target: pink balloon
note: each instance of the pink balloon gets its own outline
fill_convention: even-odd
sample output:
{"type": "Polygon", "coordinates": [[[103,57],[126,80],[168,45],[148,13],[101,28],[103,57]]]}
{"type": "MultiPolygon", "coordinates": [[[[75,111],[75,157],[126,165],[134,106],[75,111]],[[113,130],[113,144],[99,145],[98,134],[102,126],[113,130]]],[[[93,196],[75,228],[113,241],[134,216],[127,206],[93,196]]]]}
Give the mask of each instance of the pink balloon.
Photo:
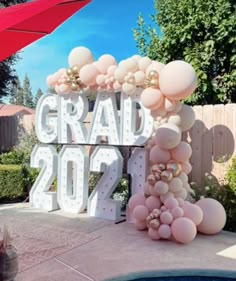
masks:
{"type": "Polygon", "coordinates": [[[158,234],[159,234],[161,238],[165,239],[169,239],[171,236],[171,230],[170,226],[166,224],[162,224],[162,226],[161,224],[158,230],[158,234]]]}
{"type": "Polygon", "coordinates": [[[160,216],[160,219],[162,223],[168,225],[172,223],[173,219],[173,218],[172,214],[168,211],[164,211],[160,216]]]}
{"type": "Polygon", "coordinates": [[[148,66],[146,70],[146,74],[149,74],[150,71],[154,70],[158,72],[160,74],[161,71],[165,65],[163,63],[155,61],[151,61],[153,62],[148,66]]]}
{"type": "Polygon", "coordinates": [[[182,188],[177,192],[175,194],[176,199],[177,198],[181,198],[185,200],[187,197],[187,192],[184,188],[180,187],[182,188]]]}
{"type": "Polygon", "coordinates": [[[136,85],[141,86],[143,85],[146,78],[145,73],[142,71],[138,71],[134,73],[135,81],[136,85]]]}
{"type": "Polygon", "coordinates": [[[174,110],[175,106],[176,106],[176,102],[171,100],[167,98],[165,98],[165,108],[167,112],[172,112],[170,111],[174,110]]]}
{"type": "Polygon", "coordinates": [[[150,227],[148,230],[148,236],[153,240],[160,240],[160,236],[157,230],[155,230],[150,227]]]}
{"type": "Polygon", "coordinates": [[[150,186],[148,182],[147,181],[144,185],[144,193],[147,195],[151,195],[150,190],[150,186]]]}
{"type": "Polygon", "coordinates": [[[110,67],[109,65],[107,72],[110,76],[114,76],[115,71],[117,68],[117,66],[115,65],[111,65],[110,67]]]}
{"type": "Polygon", "coordinates": [[[154,187],[154,190],[157,195],[162,195],[167,193],[169,189],[169,187],[167,183],[163,181],[157,181],[154,187]]]}
{"type": "Polygon", "coordinates": [[[174,177],[169,183],[169,190],[174,193],[179,192],[183,187],[183,183],[178,177],[174,177]]]}
{"type": "Polygon", "coordinates": [[[143,205],[144,207],[146,199],[142,193],[137,193],[133,195],[132,195],[130,199],[129,198],[128,206],[131,211],[132,212],[136,206],[141,205],[143,205]]]}
{"type": "Polygon", "coordinates": [[[184,217],[186,217],[193,221],[196,226],[198,225],[202,222],[203,218],[203,213],[200,207],[196,205],[192,204],[188,204],[187,206],[186,203],[183,207],[184,215],[184,217]]]}
{"type": "Polygon", "coordinates": [[[139,69],[142,71],[145,71],[147,68],[152,62],[150,58],[146,57],[142,57],[138,62],[139,69]]]}
{"type": "Polygon", "coordinates": [[[116,91],[121,90],[121,84],[117,81],[115,81],[113,85],[113,89],[116,91]]]}
{"type": "Polygon", "coordinates": [[[143,105],[145,107],[151,110],[156,109],[161,106],[162,103],[164,98],[163,94],[157,89],[149,88],[147,88],[142,92],[141,97],[141,102],[143,105]]]}
{"type": "Polygon", "coordinates": [[[136,229],[142,231],[147,229],[146,221],[141,221],[137,220],[136,219],[135,224],[136,229]]]}
{"type": "Polygon", "coordinates": [[[90,64],[94,61],[93,56],[91,52],[88,48],[82,47],[77,47],[73,49],[72,49],[68,57],[68,62],[70,67],[77,66],[79,70],[84,66],[88,64],[90,64]]]}
{"type": "Polygon", "coordinates": [[[203,213],[203,219],[201,223],[197,226],[198,231],[204,234],[209,234],[207,235],[215,234],[219,232],[224,228],[226,221],[226,213],[224,208],[221,203],[214,199],[210,198],[204,198],[196,202],[196,205],[200,207],[203,213]]]}
{"type": "Polygon", "coordinates": [[[145,203],[147,208],[148,208],[150,212],[154,210],[155,209],[159,209],[161,205],[161,203],[160,199],[154,196],[151,196],[147,198],[145,203]]]}
{"type": "Polygon", "coordinates": [[[165,206],[163,204],[160,209],[162,211],[166,211],[167,210],[165,206]]]}
{"type": "Polygon", "coordinates": [[[170,192],[167,192],[167,193],[160,195],[161,202],[163,203],[169,198],[174,198],[174,194],[170,192]]]}
{"type": "Polygon", "coordinates": [[[173,159],[179,162],[184,162],[188,161],[192,154],[192,149],[190,145],[187,142],[181,141],[175,148],[171,150],[171,155],[173,159]]]}
{"type": "Polygon", "coordinates": [[[103,86],[105,83],[105,75],[101,74],[99,74],[96,78],[96,82],[99,86],[103,86]]]}
{"type": "Polygon", "coordinates": [[[181,162],[182,171],[187,174],[188,174],[192,171],[192,167],[190,163],[188,162],[183,162],[182,164],[181,162]]]}
{"type": "Polygon", "coordinates": [[[150,151],[150,161],[154,164],[160,163],[165,164],[170,160],[171,156],[168,150],[161,149],[158,145],[154,145],[150,151]]]}
{"type": "Polygon", "coordinates": [[[182,198],[176,197],[176,199],[178,202],[180,207],[182,207],[185,203],[184,199],[182,198]]]}
{"type": "Polygon", "coordinates": [[[174,207],[171,211],[171,213],[174,219],[181,217],[184,215],[184,211],[183,210],[181,207],[174,207]]]}
{"type": "Polygon", "coordinates": [[[127,95],[131,95],[135,93],[136,89],[136,86],[125,82],[124,84],[123,82],[122,89],[127,95]]]}
{"type": "Polygon", "coordinates": [[[69,85],[65,84],[61,84],[60,86],[59,84],[58,90],[60,94],[63,94],[68,93],[70,89],[69,85]]]}
{"type": "Polygon", "coordinates": [[[133,58],[129,58],[124,62],[126,62],[126,66],[128,70],[128,71],[133,73],[138,70],[138,64],[137,60],[136,60],[133,58]]]}
{"type": "Polygon", "coordinates": [[[92,86],[92,85],[96,84],[96,80],[97,76],[99,73],[97,69],[93,64],[88,64],[90,65],[86,65],[81,68],[79,74],[81,82],[85,84],[86,85],[92,86]]]}
{"type": "Polygon", "coordinates": [[[178,207],[178,202],[175,198],[171,197],[169,198],[167,198],[164,203],[164,204],[167,209],[171,209],[177,207],[178,207]]]}
{"type": "Polygon", "coordinates": [[[115,70],[114,75],[115,79],[120,83],[124,82],[124,80],[128,72],[126,68],[124,67],[126,66],[120,66],[115,70]]]}
{"type": "Polygon", "coordinates": [[[49,75],[48,77],[47,75],[46,82],[48,86],[53,88],[53,86],[54,88],[57,82],[57,77],[56,77],[53,75],[49,75]]]}
{"type": "Polygon", "coordinates": [[[116,61],[114,57],[108,54],[104,54],[106,55],[102,55],[98,60],[98,64],[97,66],[100,72],[103,74],[107,73],[108,68],[111,66],[116,65],[116,61]]]}
{"type": "Polygon", "coordinates": [[[149,211],[147,207],[142,205],[139,205],[135,207],[133,211],[133,215],[136,220],[138,220],[142,221],[146,220],[147,216],[149,215],[149,211]]]}
{"type": "Polygon", "coordinates": [[[184,99],[191,95],[196,88],[197,84],[197,79],[195,71],[191,65],[183,61],[172,61],[163,67],[160,73],[159,80],[160,88],[163,94],[169,98],[173,100],[179,100],[184,99]]]}
{"type": "Polygon", "coordinates": [[[171,226],[171,231],[174,238],[177,242],[185,244],[189,243],[194,240],[195,236],[196,238],[197,230],[195,225],[190,219],[183,217],[181,217],[174,220],[171,226]]]}

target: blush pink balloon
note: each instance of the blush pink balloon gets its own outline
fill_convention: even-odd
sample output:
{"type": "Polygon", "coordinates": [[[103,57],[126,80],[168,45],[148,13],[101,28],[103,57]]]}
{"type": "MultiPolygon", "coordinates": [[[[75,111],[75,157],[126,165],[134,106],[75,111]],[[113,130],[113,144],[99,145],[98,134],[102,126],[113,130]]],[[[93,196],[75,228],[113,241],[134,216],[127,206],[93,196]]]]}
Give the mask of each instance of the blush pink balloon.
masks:
{"type": "Polygon", "coordinates": [[[161,207],[161,203],[160,199],[154,196],[151,196],[147,198],[145,204],[148,209],[150,212],[154,210],[155,209],[159,209],[161,207]]]}
{"type": "Polygon", "coordinates": [[[171,158],[171,156],[168,150],[161,149],[158,145],[156,145],[151,148],[149,157],[150,161],[154,164],[159,163],[166,164],[171,158]]]}
{"type": "Polygon", "coordinates": [[[125,82],[126,83],[123,83],[122,87],[123,93],[124,91],[127,95],[131,95],[134,94],[136,90],[136,86],[125,82]]]}
{"type": "Polygon", "coordinates": [[[135,59],[131,57],[132,58],[128,58],[125,62],[126,62],[126,66],[128,70],[128,71],[133,73],[138,70],[138,63],[136,59],[135,61],[135,59]]]}
{"type": "Polygon", "coordinates": [[[160,195],[160,199],[163,204],[168,198],[174,198],[174,194],[170,192],[167,192],[167,193],[160,195]]]}
{"type": "Polygon", "coordinates": [[[111,75],[109,76],[114,76],[115,71],[117,68],[117,66],[116,65],[112,65],[110,66],[109,66],[107,70],[107,74],[111,75]]]}
{"type": "Polygon", "coordinates": [[[169,189],[169,187],[167,183],[163,181],[158,181],[155,183],[154,190],[156,195],[163,195],[167,193],[169,189]]]}
{"type": "Polygon", "coordinates": [[[107,72],[108,68],[111,66],[116,65],[116,61],[114,57],[108,54],[104,54],[106,55],[103,55],[99,58],[97,62],[98,62],[97,67],[102,74],[108,73],[107,72]]]}
{"type": "Polygon", "coordinates": [[[57,76],[56,78],[53,74],[48,76],[47,75],[46,82],[48,86],[53,88],[53,86],[54,88],[57,82],[57,76]]]}
{"type": "Polygon", "coordinates": [[[180,112],[178,112],[179,117],[180,115],[181,122],[179,126],[182,131],[184,132],[189,130],[194,124],[196,117],[195,113],[192,107],[188,106],[189,105],[182,104],[182,106],[180,112]]]}
{"type": "Polygon", "coordinates": [[[190,145],[187,142],[181,141],[175,148],[171,150],[171,155],[173,159],[179,162],[185,162],[189,160],[192,154],[192,149],[190,145]]]}
{"type": "Polygon", "coordinates": [[[103,86],[105,83],[105,75],[101,74],[99,74],[96,78],[96,82],[99,86],[103,86]]]}
{"type": "Polygon", "coordinates": [[[147,216],[149,215],[149,211],[147,207],[142,205],[139,205],[135,207],[133,211],[133,217],[137,220],[142,221],[146,220],[147,216]]]}
{"type": "Polygon", "coordinates": [[[161,213],[160,218],[161,222],[164,224],[168,225],[172,223],[173,219],[173,218],[172,214],[168,211],[165,211],[161,213]]]}
{"type": "Polygon", "coordinates": [[[84,66],[88,64],[90,64],[94,61],[93,56],[91,52],[88,48],[83,47],[79,46],[81,47],[77,47],[73,49],[72,49],[68,57],[68,62],[70,67],[77,66],[79,70],[84,66]]]}
{"type": "Polygon", "coordinates": [[[144,83],[146,77],[144,72],[142,71],[138,71],[134,73],[135,80],[135,84],[139,86],[142,86],[144,83]]]}
{"type": "Polygon", "coordinates": [[[68,93],[70,89],[69,85],[65,84],[61,84],[60,86],[59,84],[58,90],[60,94],[64,94],[68,93]]]}
{"type": "Polygon", "coordinates": [[[115,81],[113,85],[113,89],[116,91],[122,90],[121,89],[121,84],[117,81],[115,81]]]}
{"type": "Polygon", "coordinates": [[[148,236],[153,240],[160,240],[160,236],[157,230],[155,230],[150,227],[148,230],[148,236]]]}
{"type": "Polygon", "coordinates": [[[191,95],[196,88],[197,84],[197,79],[195,71],[191,65],[183,61],[180,61],[176,60],[178,61],[173,61],[169,63],[163,67],[160,73],[159,80],[160,88],[163,94],[169,98],[173,100],[179,100],[184,99],[191,95]]]}
{"type": "Polygon", "coordinates": [[[192,167],[190,163],[188,161],[186,162],[181,163],[182,171],[187,174],[188,174],[192,171],[192,167]]]}
{"type": "Polygon", "coordinates": [[[167,198],[164,203],[165,207],[168,209],[172,209],[176,207],[178,207],[178,202],[175,198],[171,197],[169,198],[167,198]]]}
{"type": "Polygon", "coordinates": [[[151,110],[156,109],[161,106],[162,103],[164,98],[163,94],[157,89],[149,88],[145,88],[147,89],[144,89],[141,95],[141,102],[143,106],[151,110]]]}
{"type": "Polygon", "coordinates": [[[194,240],[196,236],[197,232],[197,230],[195,225],[190,219],[183,217],[181,217],[174,220],[171,226],[171,231],[173,236],[176,241],[183,244],[187,244],[194,240]]]}
{"type": "Polygon", "coordinates": [[[165,65],[163,63],[155,61],[152,61],[150,65],[148,66],[146,70],[146,74],[148,75],[150,71],[154,70],[158,72],[159,75],[161,71],[165,65]]]}
{"type": "Polygon", "coordinates": [[[146,221],[143,221],[135,220],[135,225],[136,229],[142,231],[147,229],[146,221]]]}
{"type": "Polygon", "coordinates": [[[172,209],[171,212],[172,215],[174,219],[179,218],[177,217],[182,217],[184,214],[184,212],[182,208],[180,207],[176,207],[172,209]]]}
{"type": "Polygon", "coordinates": [[[145,206],[145,202],[146,200],[145,196],[141,193],[137,193],[133,195],[132,195],[130,199],[129,198],[128,206],[131,211],[132,212],[136,206],[141,205],[145,206]]]}
{"type": "Polygon", "coordinates": [[[176,105],[176,102],[167,98],[165,98],[165,108],[167,112],[170,112],[174,110],[176,105]]]}
{"type": "Polygon", "coordinates": [[[99,73],[98,69],[93,64],[89,64],[84,66],[80,69],[79,74],[81,82],[85,84],[86,85],[92,86],[92,85],[96,84],[96,80],[97,76],[99,73]]]}
{"type": "Polygon", "coordinates": [[[181,189],[177,192],[175,194],[176,199],[177,198],[181,198],[185,200],[187,197],[187,192],[182,186],[181,189]]]}
{"type": "Polygon", "coordinates": [[[171,192],[175,193],[180,191],[183,187],[183,183],[178,177],[174,177],[169,183],[169,188],[170,192],[171,192]]]}
{"type": "Polygon", "coordinates": [[[215,234],[219,232],[224,228],[226,221],[226,213],[224,208],[221,203],[214,199],[210,198],[204,198],[196,202],[196,205],[200,207],[203,213],[203,219],[201,223],[197,226],[198,231],[204,234],[210,235],[215,234]]]}
{"type": "Polygon", "coordinates": [[[176,199],[178,202],[180,207],[182,207],[185,203],[184,199],[179,197],[176,197],[176,199]]]}
{"type": "Polygon", "coordinates": [[[162,224],[158,229],[158,233],[161,238],[164,239],[169,239],[171,236],[171,230],[170,226],[166,224],[162,224]]]}
{"type": "Polygon", "coordinates": [[[147,181],[144,185],[144,193],[147,195],[151,195],[150,190],[150,186],[148,182],[147,181]]]}
{"type": "Polygon", "coordinates": [[[126,68],[124,67],[126,66],[120,66],[115,70],[114,75],[115,79],[120,83],[124,82],[124,80],[128,72],[126,68]]]}
{"type": "Polygon", "coordinates": [[[203,213],[200,207],[196,205],[192,204],[186,204],[183,206],[184,216],[185,217],[186,217],[193,221],[196,226],[200,224],[202,222],[203,218],[203,213]]]}
{"type": "Polygon", "coordinates": [[[145,71],[147,68],[152,62],[150,58],[146,57],[142,57],[138,62],[138,66],[141,71],[145,71]]]}

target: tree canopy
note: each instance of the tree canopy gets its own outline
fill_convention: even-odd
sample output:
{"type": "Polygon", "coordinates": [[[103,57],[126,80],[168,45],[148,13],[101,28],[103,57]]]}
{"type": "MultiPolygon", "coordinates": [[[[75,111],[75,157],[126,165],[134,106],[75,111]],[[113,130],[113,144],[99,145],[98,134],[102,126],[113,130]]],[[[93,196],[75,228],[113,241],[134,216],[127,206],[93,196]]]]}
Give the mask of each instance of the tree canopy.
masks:
{"type": "MultiPolygon", "coordinates": [[[[17,83],[14,69],[14,65],[19,57],[18,55],[14,55],[1,62],[0,63],[0,99],[5,96],[7,96],[12,88],[12,84],[16,84],[17,83]]],[[[22,3],[26,2],[26,0],[17,0],[13,1],[5,0],[0,0],[0,8],[2,8],[10,6],[15,4],[22,3]]],[[[1,43],[4,44],[4,42],[1,43]]]]}
{"type": "Polygon", "coordinates": [[[165,0],[154,0],[154,14],[151,16],[153,24],[147,25],[142,15],[139,15],[137,25],[134,29],[134,36],[139,50],[142,55],[149,56],[151,59],[166,63],[173,60],[184,60],[191,64],[196,71],[198,78],[198,87],[194,95],[185,102],[191,104],[210,104],[219,103],[236,102],[236,4],[235,0],[165,0]]]}

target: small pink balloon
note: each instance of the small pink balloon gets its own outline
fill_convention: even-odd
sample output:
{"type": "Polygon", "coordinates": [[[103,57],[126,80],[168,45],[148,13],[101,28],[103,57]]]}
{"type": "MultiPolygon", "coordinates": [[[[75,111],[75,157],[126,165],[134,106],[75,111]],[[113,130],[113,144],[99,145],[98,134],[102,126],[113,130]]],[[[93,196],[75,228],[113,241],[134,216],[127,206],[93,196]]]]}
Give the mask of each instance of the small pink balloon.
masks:
{"type": "Polygon", "coordinates": [[[150,190],[150,186],[148,182],[147,181],[144,185],[144,193],[147,195],[151,195],[150,190]]]}
{"type": "Polygon", "coordinates": [[[136,229],[142,231],[147,229],[146,221],[143,221],[135,220],[135,225],[136,229]]]}
{"type": "Polygon", "coordinates": [[[148,236],[153,240],[160,240],[160,236],[157,230],[155,230],[150,227],[148,230],[148,236]]]}
{"type": "Polygon", "coordinates": [[[192,204],[186,205],[186,203],[183,207],[184,215],[184,217],[186,217],[193,221],[196,226],[200,224],[202,222],[203,218],[203,213],[200,207],[196,205],[192,204]]]}
{"type": "Polygon", "coordinates": [[[103,86],[105,82],[105,75],[101,74],[99,74],[96,78],[96,82],[99,86],[103,86]]]}
{"type": "Polygon", "coordinates": [[[160,199],[163,204],[168,198],[174,198],[174,194],[170,192],[167,192],[167,193],[160,195],[160,199]]]}
{"type": "Polygon", "coordinates": [[[161,203],[160,199],[154,196],[151,196],[147,198],[145,203],[147,208],[148,208],[150,212],[154,210],[155,209],[159,209],[161,205],[161,203]]]}
{"type": "Polygon", "coordinates": [[[154,145],[150,151],[150,153],[149,158],[150,156],[150,161],[154,164],[160,163],[165,164],[171,159],[171,156],[168,150],[162,149],[157,145],[154,145]]]}
{"type": "Polygon", "coordinates": [[[146,78],[145,74],[144,72],[139,70],[140,71],[135,72],[134,75],[135,78],[135,82],[137,86],[141,86],[143,85],[146,78]]]}
{"type": "Polygon", "coordinates": [[[179,162],[184,162],[188,161],[192,154],[192,149],[190,145],[187,142],[181,141],[175,148],[171,150],[171,155],[173,159],[179,162]]]}
{"type": "Polygon", "coordinates": [[[60,94],[63,94],[68,93],[70,89],[69,85],[65,84],[60,84],[62,85],[59,85],[58,89],[60,94]]]}
{"type": "Polygon", "coordinates": [[[143,105],[145,107],[151,110],[156,109],[161,106],[162,103],[164,98],[163,94],[157,89],[151,88],[148,88],[144,89],[141,95],[141,102],[143,105]]]}
{"type": "Polygon", "coordinates": [[[190,163],[188,161],[186,162],[181,163],[182,171],[187,174],[188,174],[192,171],[192,167],[190,163]]]}
{"type": "Polygon", "coordinates": [[[149,211],[147,207],[142,205],[139,205],[135,207],[133,211],[133,215],[136,220],[142,221],[146,220],[147,216],[149,215],[149,211]]]}
{"type": "Polygon", "coordinates": [[[96,80],[97,76],[99,73],[96,67],[92,64],[88,64],[88,65],[83,66],[80,70],[79,74],[81,82],[85,84],[86,85],[92,86],[92,85],[96,84],[96,80]]]}
{"type": "Polygon", "coordinates": [[[168,225],[172,223],[173,219],[173,218],[172,214],[168,211],[164,211],[160,216],[160,219],[162,223],[168,225]]]}
{"type": "Polygon", "coordinates": [[[135,59],[131,57],[132,58],[128,58],[125,62],[126,62],[126,66],[128,70],[128,71],[133,73],[138,70],[138,63],[135,59]]]}
{"type": "Polygon", "coordinates": [[[135,93],[136,89],[136,86],[125,82],[124,84],[123,82],[122,89],[127,95],[131,95],[135,93]]]}
{"type": "Polygon", "coordinates": [[[108,68],[111,66],[116,65],[116,61],[114,57],[108,54],[104,54],[106,55],[102,55],[98,60],[98,64],[97,66],[100,72],[103,74],[107,73],[108,68]]]}
{"type": "Polygon", "coordinates": [[[57,82],[57,78],[53,75],[49,75],[48,77],[47,75],[46,82],[49,87],[55,87],[55,86],[57,82]]]}
{"type": "Polygon", "coordinates": [[[157,195],[163,195],[167,193],[169,189],[169,187],[167,183],[163,181],[157,181],[154,187],[154,190],[157,195]]]}
{"type": "Polygon", "coordinates": [[[126,68],[124,67],[126,66],[120,66],[115,70],[114,75],[115,79],[120,83],[124,82],[124,80],[128,72],[126,68]]]}
{"type": "Polygon", "coordinates": [[[60,93],[59,85],[57,83],[54,88],[57,94],[61,94],[60,93]]]}
{"type": "Polygon", "coordinates": [[[115,70],[117,69],[117,65],[112,65],[108,67],[107,74],[111,75],[109,76],[114,76],[115,70]]]}
{"type": "Polygon", "coordinates": [[[167,210],[165,206],[163,204],[160,209],[162,211],[166,211],[167,210]]]}
{"type": "Polygon", "coordinates": [[[197,84],[197,79],[195,71],[191,65],[183,61],[182,61],[176,60],[178,61],[173,61],[169,63],[163,67],[160,73],[159,80],[160,88],[163,94],[167,97],[173,100],[179,100],[184,99],[191,95],[196,88],[197,84]]]}
{"type": "Polygon", "coordinates": [[[122,90],[121,89],[121,84],[117,81],[115,81],[113,85],[113,89],[116,91],[122,90]]]}
{"type": "Polygon", "coordinates": [[[176,199],[177,198],[181,198],[185,200],[187,197],[187,192],[182,186],[181,189],[177,192],[175,194],[176,199]]]}
{"type": "Polygon", "coordinates": [[[175,198],[171,197],[169,198],[167,198],[164,203],[165,207],[168,209],[172,209],[176,207],[178,207],[178,202],[175,198]]]}
{"type": "Polygon", "coordinates": [[[171,192],[175,193],[180,191],[183,187],[183,183],[178,177],[174,177],[169,183],[169,188],[170,192],[171,192]]]}
{"type": "Polygon", "coordinates": [[[171,226],[171,231],[173,236],[176,241],[183,244],[187,244],[194,240],[195,236],[196,238],[197,230],[195,224],[189,219],[185,217],[181,217],[174,220],[171,226]]]}
{"type": "Polygon", "coordinates": [[[176,199],[178,202],[180,207],[182,207],[185,203],[184,199],[180,198],[181,197],[176,197],[176,199]]]}
{"type": "Polygon", "coordinates": [[[132,195],[129,200],[128,205],[128,206],[131,211],[132,212],[136,206],[141,205],[145,206],[145,202],[146,200],[145,196],[141,193],[137,193],[133,195],[132,195]]]}
{"type": "Polygon", "coordinates": [[[158,232],[159,236],[163,239],[169,239],[171,236],[171,230],[170,226],[166,224],[161,224],[158,230],[158,232]]]}
{"type": "Polygon", "coordinates": [[[183,210],[181,207],[174,207],[171,211],[171,213],[174,219],[181,217],[184,215],[184,211],[183,210]]]}
{"type": "Polygon", "coordinates": [[[169,112],[173,111],[176,105],[176,102],[171,100],[167,98],[165,98],[165,108],[167,112],[169,112]]]}
{"type": "Polygon", "coordinates": [[[138,62],[139,69],[142,71],[145,71],[147,68],[152,62],[150,58],[146,57],[142,57],[138,62]]]}
{"type": "Polygon", "coordinates": [[[224,228],[226,221],[226,213],[224,208],[221,203],[214,199],[210,198],[204,198],[196,202],[196,205],[200,207],[203,213],[203,219],[201,223],[197,226],[198,231],[204,234],[210,235],[215,234],[219,232],[224,228]]]}

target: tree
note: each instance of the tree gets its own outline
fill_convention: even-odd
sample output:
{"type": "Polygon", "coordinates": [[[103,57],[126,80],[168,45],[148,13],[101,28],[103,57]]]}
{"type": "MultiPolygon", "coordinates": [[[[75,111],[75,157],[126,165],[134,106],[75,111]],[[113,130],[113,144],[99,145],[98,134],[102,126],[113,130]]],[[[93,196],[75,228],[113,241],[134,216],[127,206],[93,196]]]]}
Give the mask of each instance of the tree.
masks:
{"type": "MultiPolygon", "coordinates": [[[[0,63],[0,101],[2,97],[7,96],[12,88],[12,84],[13,84],[15,79],[16,79],[14,68],[14,65],[19,58],[19,56],[18,55],[14,55],[1,62],[0,63]]],[[[5,0],[6,1],[0,0],[0,8],[2,8],[10,6],[19,3],[23,3],[27,1],[25,0],[17,0],[13,1],[5,0]]]]}
{"type": "Polygon", "coordinates": [[[179,59],[184,60],[191,64],[196,71],[198,78],[198,88],[192,96],[186,102],[192,104],[204,104],[236,102],[236,7],[235,0],[178,0],[154,0],[156,13],[152,17],[152,24],[148,26],[141,15],[138,18],[138,26],[134,30],[134,37],[137,43],[137,47],[142,55],[147,55],[152,59],[166,63],[170,61],[179,59]],[[161,29],[159,33],[157,26],[161,29]]]}
{"type": "Polygon", "coordinates": [[[34,107],[36,107],[36,106],[38,102],[38,101],[43,94],[42,90],[39,88],[37,91],[34,101],[34,107]]]}
{"type": "Polygon", "coordinates": [[[30,81],[27,74],[26,74],[24,79],[23,84],[24,100],[24,104],[26,107],[33,108],[34,106],[33,97],[30,84],[30,81]]]}
{"type": "Polygon", "coordinates": [[[11,85],[10,98],[9,100],[11,104],[20,105],[24,105],[24,92],[22,87],[18,76],[16,76],[16,77],[13,81],[11,85]]]}

